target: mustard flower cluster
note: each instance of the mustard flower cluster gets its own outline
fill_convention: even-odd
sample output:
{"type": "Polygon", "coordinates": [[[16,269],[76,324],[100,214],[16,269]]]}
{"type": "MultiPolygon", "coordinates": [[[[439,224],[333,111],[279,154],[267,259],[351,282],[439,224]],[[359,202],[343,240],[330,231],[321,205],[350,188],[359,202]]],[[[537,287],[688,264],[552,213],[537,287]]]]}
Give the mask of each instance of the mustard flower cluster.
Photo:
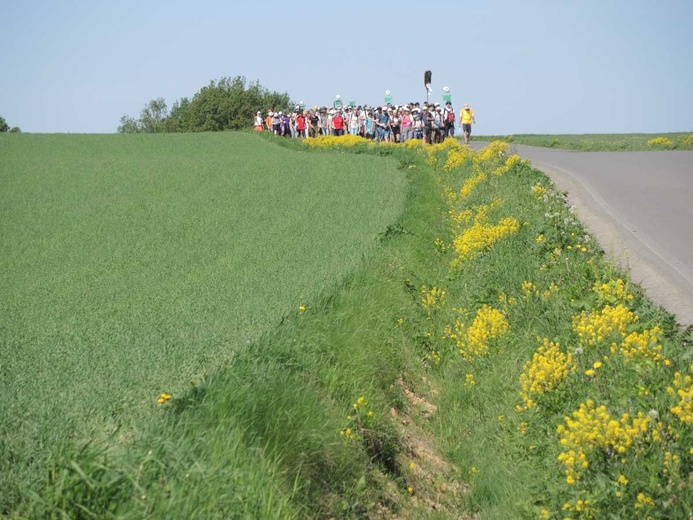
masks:
{"type": "Polygon", "coordinates": [[[647,431],[651,418],[639,412],[631,421],[630,415],[625,413],[618,419],[612,417],[604,405],[597,407],[591,399],[579,405],[579,410],[573,412],[572,417],[565,417],[565,426],[559,425],[557,430],[564,450],[558,457],[558,461],[564,465],[567,483],[572,484],[576,483],[582,473],[589,467],[590,459],[595,460],[611,453],[621,456],[647,431]]]}
{"type": "Polygon", "coordinates": [[[502,219],[495,225],[481,222],[477,219],[472,226],[467,229],[453,240],[453,245],[458,257],[456,263],[469,257],[478,252],[484,251],[502,238],[511,234],[517,233],[519,229],[519,221],[515,218],[510,216],[502,219]]]}
{"type": "Polygon", "coordinates": [[[423,285],[420,291],[422,296],[421,299],[421,304],[423,308],[429,312],[441,310],[446,304],[446,292],[444,289],[435,287],[429,288],[423,285]]]}
{"type": "Polygon", "coordinates": [[[331,135],[319,135],[321,136],[306,138],[304,143],[313,148],[347,147],[353,147],[359,145],[377,146],[373,141],[372,141],[356,135],[333,136],[331,135]]]}
{"type": "Polygon", "coordinates": [[[579,514],[583,518],[595,518],[596,510],[591,506],[592,502],[588,499],[578,499],[574,504],[570,503],[564,504],[563,509],[566,511],[573,511],[579,514]]]}
{"type": "Polygon", "coordinates": [[[472,156],[473,152],[467,147],[462,145],[458,140],[453,137],[446,137],[442,142],[434,144],[429,147],[432,151],[436,152],[441,151],[461,151],[472,156]]]}
{"type": "Polygon", "coordinates": [[[478,171],[475,175],[465,180],[463,185],[459,192],[458,196],[458,200],[464,200],[469,196],[476,186],[483,182],[487,178],[486,174],[482,171],[478,171]]]}
{"type": "Polygon", "coordinates": [[[572,354],[561,352],[559,343],[550,342],[548,338],[544,338],[542,344],[534,354],[531,360],[524,365],[523,372],[520,377],[520,384],[521,388],[520,395],[523,401],[523,409],[529,409],[535,406],[535,399],[559,386],[570,373],[576,369],[572,354]]]}
{"type": "Polygon", "coordinates": [[[160,404],[164,404],[168,402],[172,397],[172,395],[165,392],[162,392],[156,401],[160,404]]]}
{"type": "Polygon", "coordinates": [[[559,291],[559,287],[552,281],[545,291],[540,291],[538,287],[533,283],[529,281],[523,281],[521,288],[521,291],[523,296],[523,300],[528,301],[534,298],[546,301],[550,300],[552,296],[559,291]]]}
{"type": "Polygon", "coordinates": [[[668,138],[664,137],[657,137],[647,141],[647,146],[655,148],[673,148],[675,143],[668,138]]]}
{"type": "Polygon", "coordinates": [[[540,201],[541,200],[542,200],[544,196],[548,194],[548,192],[547,188],[542,185],[541,183],[536,183],[531,189],[532,193],[538,195],[540,201]]]}
{"type": "Polygon", "coordinates": [[[597,282],[593,287],[593,291],[597,294],[600,303],[607,303],[611,304],[626,303],[634,298],[633,295],[628,292],[628,288],[626,284],[622,279],[618,278],[601,284],[597,282]]]}
{"type": "Polygon", "coordinates": [[[460,226],[466,225],[473,215],[473,211],[469,209],[458,211],[452,207],[448,212],[448,216],[452,222],[460,226]]]}
{"type": "Polygon", "coordinates": [[[533,283],[529,281],[523,281],[521,288],[521,291],[525,296],[529,297],[538,294],[538,290],[534,283],[533,283]]]}
{"type": "Polygon", "coordinates": [[[410,140],[405,141],[404,146],[409,149],[422,150],[426,149],[428,145],[422,140],[418,139],[410,139],[410,140]]]}
{"type": "Polygon", "coordinates": [[[636,498],[635,509],[642,509],[652,507],[655,505],[654,500],[643,492],[640,492],[636,498]]]}
{"type": "Polygon", "coordinates": [[[638,317],[623,305],[620,304],[614,307],[607,305],[600,311],[586,312],[585,310],[573,318],[573,328],[579,337],[582,344],[589,346],[593,346],[618,332],[621,336],[625,336],[627,326],[636,322],[638,317]]]}
{"type": "Polygon", "coordinates": [[[506,160],[503,165],[498,167],[493,170],[492,174],[496,176],[501,176],[508,172],[518,165],[528,164],[528,161],[523,161],[518,154],[511,154],[506,160]]]}
{"type": "Polygon", "coordinates": [[[450,173],[456,171],[466,160],[470,155],[467,148],[460,147],[455,149],[451,149],[447,154],[447,157],[443,168],[446,173],[450,173]]]}
{"type": "MultiPolygon", "coordinates": [[[[677,416],[682,423],[687,424],[693,424],[693,377],[690,375],[682,376],[681,372],[676,372],[674,376],[674,380],[671,386],[667,388],[667,392],[671,395],[680,398],[678,404],[671,408],[671,412],[677,416]]],[[[691,365],[690,369],[693,374],[693,365],[691,365]]],[[[693,454],[693,447],[691,451],[693,454]]]]}
{"type": "Polygon", "coordinates": [[[655,327],[641,332],[633,332],[624,337],[623,341],[619,346],[615,343],[612,344],[611,349],[612,354],[621,353],[627,362],[649,359],[657,363],[662,362],[668,364],[666,359],[661,353],[663,347],[659,342],[663,331],[659,327],[655,327]]]}
{"type": "Polygon", "coordinates": [[[474,163],[488,163],[492,164],[500,162],[505,162],[505,157],[507,156],[508,144],[502,141],[494,141],[474,155],[474,163]]]}
{"type": "Polygon", "coordinates": [[[445,337],[454,341],[464,360],[470,361],[478,357],[484,356],[488,351],[490,342],[503,336],[509,329],[508,321],[502,312],[488,305],[483,305],[478,311],[471,325],[467,326],[457,318],[453,326],[446,326],[444,333],[445,337]]]}

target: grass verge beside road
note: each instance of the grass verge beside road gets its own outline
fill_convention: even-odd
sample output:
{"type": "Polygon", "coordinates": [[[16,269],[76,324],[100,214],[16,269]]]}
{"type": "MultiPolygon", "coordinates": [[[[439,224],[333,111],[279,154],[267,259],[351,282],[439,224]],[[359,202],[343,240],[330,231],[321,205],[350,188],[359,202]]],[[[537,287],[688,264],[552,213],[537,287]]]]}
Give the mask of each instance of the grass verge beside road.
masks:
{"type": "Polygon", "coordinates": [[[583,151],[628,151],[669,150],[673,149],[684,150],[693,150],[693,133],[689,132],[680,133],[646,134],[584,134],[562,135],[546,135],[524,134],[505,136],[474,136],[474,140],[485,141],[501,140],[506,142],[533,146],[583,151]]]}

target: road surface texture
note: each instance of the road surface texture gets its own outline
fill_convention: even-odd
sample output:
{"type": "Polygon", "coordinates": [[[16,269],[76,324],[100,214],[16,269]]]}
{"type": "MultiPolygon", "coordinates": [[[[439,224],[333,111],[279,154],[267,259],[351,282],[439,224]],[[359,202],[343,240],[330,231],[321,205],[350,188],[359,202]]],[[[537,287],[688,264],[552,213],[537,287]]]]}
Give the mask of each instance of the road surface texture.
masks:
{"type": "Polygon", "coordinates": [[[576,208],[581,220],[613,262],[629,272],[631,280],[644,288],[650,299],[676,316],[679,323],[685,326],[693,324],[693,151],[613,152],[581,152],[512,145],[517,153],[549,176],[558,190],[567,192],[569,203],[576,208]]]}

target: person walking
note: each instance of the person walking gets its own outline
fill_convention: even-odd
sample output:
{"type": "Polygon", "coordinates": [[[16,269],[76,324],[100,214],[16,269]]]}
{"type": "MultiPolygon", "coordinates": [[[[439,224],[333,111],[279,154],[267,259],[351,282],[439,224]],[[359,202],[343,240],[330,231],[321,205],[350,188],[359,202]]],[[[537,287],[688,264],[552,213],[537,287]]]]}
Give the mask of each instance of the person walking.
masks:
{"type": "Polygon", "coordinates": [[[390,118],[387,106],[383,106],[382,108],[378,108],[376,118],[375,116],[376,128],[376,141],[380,142],[389,140],[390,122],[390,118]]]}
{"type": "Polygon", "coordinates": [[[343,136],[344,134],[345,121],[342,115],[341,109],[332,117],[332,125],[334,132],[334,136],[343,136]]]}
{"type": "Polygon", "coordinates": [[[281,117],[282,113],[280,112],[275,112],[272,116],[272,132],[276,135],[280,135],[280,131],[281,117]]]}
{"type": "Polygon", "coordinates": [[[306,138],[306,118],[305,111],[299,111],[296,116],[295,120],[296,130],[296,134],[295,134],[297,138],[306,138]]]}
{"type": "Polygon", "coordinates": [[[475,121],[474,113],[471,109],[468,103],[466,103],[463,108],[461,112],[460,123],[461,121],[465,142],[465,144],[468,144],[470,139],[472,129],[472,125],[475,121]]]}
{"type": "Polygon", "coordinates": [[[261,132],[263,129],[263,121],[261,113],[261,111],[258,111],[254,119],[254,130],[257,132],[261,132]]]}
{"type": "Polygon", "coordinates": [[[455,131],[455,112],[452,106],[451,101],[447,101],[445,105],[444,112],[444,138],[450,137],[454,137],[455,131]]]}
{"type": "Polygon", "coordinates": [[[349,112],[348,120],[349,124],[349,133],[354,136],[358,135],[359,125],[359,121],[358,114],[353,107],[349,112]]]}
{"type": "Polygon", "coordinates": [[[412,138],[413,136],[413,119],[411,115],[410,110],[407,106],[403,110],[404,115],[402,116],[401,123],[401,142],[403,143],[412,138]]]}

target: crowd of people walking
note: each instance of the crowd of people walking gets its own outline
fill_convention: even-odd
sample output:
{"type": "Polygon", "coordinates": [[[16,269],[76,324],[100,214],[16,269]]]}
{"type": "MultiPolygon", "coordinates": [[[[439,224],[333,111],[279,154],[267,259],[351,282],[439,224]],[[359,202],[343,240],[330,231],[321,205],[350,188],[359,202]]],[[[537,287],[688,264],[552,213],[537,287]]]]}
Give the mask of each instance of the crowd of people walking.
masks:
{"type": "MultiPolygon", "coordinates": [[[[451,102],[447,101],[444,105],[437,103],[410,103],[402,106],[389,104],[377,107],[363,106],[341,106],[306,109],[298,106],[291,112],[277,111],[269,111],[264,117],[259,110],[255,116],[254,127],[256,131],[268,131],[280,136],[295,138],[317,137],[323,135],[339,136],[349,134],[381,142],[405,142],[411,139],[420,139],[427,143],[435,144],[455,135],[456,114],[451,102]]],[[[465,141],[470,141],[472,123],[475,123],[474,113],[467,103],[460,112],[459,121],[465,141]]]]}

